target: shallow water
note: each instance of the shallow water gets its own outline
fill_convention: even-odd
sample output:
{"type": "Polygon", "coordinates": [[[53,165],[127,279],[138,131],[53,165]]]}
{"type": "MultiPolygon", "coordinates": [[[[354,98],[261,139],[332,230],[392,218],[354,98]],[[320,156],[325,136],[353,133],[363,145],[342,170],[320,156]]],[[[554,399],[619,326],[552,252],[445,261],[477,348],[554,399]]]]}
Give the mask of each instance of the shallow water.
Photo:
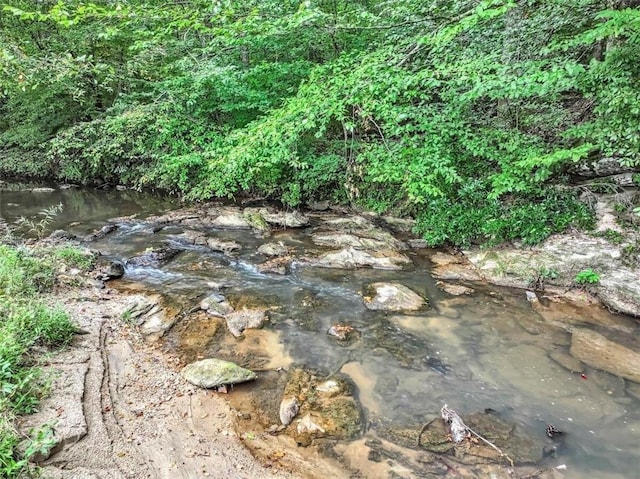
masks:
{"type": "MultiPolygon", "coordinates": [[[[299,251],[319,248],[310,242],[309,230],[283,231],[264,239],[247,232],[211,231],[210,236],[242,243],[242,252],[231,257],[192,245],[162,268],[127,267],[126,278],[178,298],[183,305],[194,305],[211,290],[211,283],[221,283],[230,301],[269,305],[269,323],[259,332],[249,331],[242,342],[228,335],[221,321],[203,315],[193,316],[176,325],[165,337],[164,348],[186,361],[214,355],[244,362],[249,367],[269,369],[298,363],[327,373],[342,371],[355,383],[368,423],[366,435],[375,434],[393,425],[419,428],[446,404],[463,414],[490,408],[517,426],[518,430],[545,443],[545,426],[551,423],[568,433],[560,456],[546,460],[548,465],[567,464],[567,478],[640,478],[640,400],[629,394],[630,382],[584,366],[585,379],[560,365],[554,358],[568,356],[570,337],[567,329],[546,321],[528,304],[523,291],[474,283],[475,295],[455,298],[441,291],[429,273],[428,249],[411,252],[414,267],[408,271],[336,270],[298,266],[285,276],[258,273],[255,266],[265,258],[255,252],[260,244],[280,241],[299,251]],[[374,281],[399,281],[429,299],[432,307],[411,315],[368,311],[362,303],[362,290],[374,281]],[[325,333],[335,323],[354,325],[362,336],[355,342],[343,345],[325,333]]],[[[129,191],[61,190],[43,194],[15,188],[0,190],[0,216],[10,223],[20,216],[36,218],[42,209],[62,202],[64,211],[49,226],[64,229],[83,236],[102,226],[108,218],[136,215],[136,220],[121,221],[118,231],[89,245],[102,253],[123,260],[152,246],[174,241],[181,228],[169,227],[157,232],[139,219],[178,206],[175,201],[129,191]]],[[[574,324],[587,324],[592,316],[619,329],[621,338],[637,349],[640,332],[633,319],[611,315],[600,307],[580,308],[545,303],[551,317],[574,324]]]]}

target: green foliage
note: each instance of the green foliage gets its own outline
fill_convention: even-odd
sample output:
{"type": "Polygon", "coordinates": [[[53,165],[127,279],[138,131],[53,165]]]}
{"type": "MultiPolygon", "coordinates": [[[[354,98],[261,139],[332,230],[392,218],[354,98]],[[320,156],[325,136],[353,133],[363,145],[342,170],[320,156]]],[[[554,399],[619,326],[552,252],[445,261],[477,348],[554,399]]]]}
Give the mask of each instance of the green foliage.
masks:
{"type": "Polygon", "coordinates": [[[78,268],[85,271],[89,271],[93,267],[95,258],[93,254],[87,251],[84,251],[76,247],[68,246],[64,246],[59,248],[54,248],[53,253],[54,257],[62,261],[70,267],[78,268]]]}
{"type": "Polygon", "coordinates": [[[53,286],[55,278],[55,274],[52,264],[37,258],[28,250],[22,247],[16,248],[4,245],[0,245],[0,293],[8,297],[34,296],[38,293],[48,290],[53,286]]]}
{"type": "Polygon", "coordinates": [[[0,171],[51,175],[66,181],[124,183],[140,187],[158,187],[195,199],[258,195],[296,206],[322,198],[416,217],[430,244],[523,240],[528,245],[568,226],[588,223],[589,212],[576,201],[552,192],[572,163],[607,154],[630,166],[640,164],[640,41],[637,11],[625,0],[608,9],[594,0],[546,2],[496,0],[355,2],[345,0],[210,2],[192,0],[173,4],[127,0],[116,4],[105,2],[12,0],[0,22],[0,90],[0,171]]]}
{"type": "MultiPolygon", "coordinates": [[[[35,361],[34,348],[52,348],[64,346],[70,342],[77,330],[64,311],[45,306],[34,299],[35,294],[47,289],[53,285],[53,270],[50,259],[42,259],[24,248],[0,245],[0,477],[12,478],[18,477],[28,469],[28,459],[38,452],[53,446],[51,435],[46,429],[34,431],[23,453],[18,452],[19,440],[11,424],[14,415],[33,412],[45,388],[41,373],[35,361]]],[[[62,255],[68,259],[68,251],[62,255]]]]}
{"type": "Polygon", "coordinates": [[[599,233],[598,235],[603,237],[612,243],[618,245],[623,243],[625,239],[624,235],[618,231],[616,231],[611,229],[607,229],[599,233]]]}
{"type": "Polygon", "coordinates": [[[60,204],[49,207],[44,209],[39,212],[38,217],[41,219],[27,218],[22,216],[16,220],[16,228],[19,232],[21,230],[29,234],[34,234],[40,239],[46,235],[49,225],[62,210],[63,206],[61,202],[60,204]]]}
{"type": "Polygon", "coordinates": [[[529,196],[525,199],[514,197],[509,201],[486,200],[487,186],[477,182],[462,186],[455,201],[447,199],[436,199],[424,207],[417,216],[415,231],[423,235],[430,246],[446,243],[468,246],[473,243],[499,244],[503,242],[520,240],[527,245],[537,244],[551,234],[564,231],[570,226],[589,228],[593,226],[593,214],[586,205],[578,201],[572,194],[552,189],[539,191],[535,196],[529,196]]]}
{"type": "Polygon", "coordinates": [[[579,285],[583,285],[595,284],[599,283],[600,279],[600,275],[591,269],[586,269],[581,271],[575,276],[574,281],[579,285]]]}

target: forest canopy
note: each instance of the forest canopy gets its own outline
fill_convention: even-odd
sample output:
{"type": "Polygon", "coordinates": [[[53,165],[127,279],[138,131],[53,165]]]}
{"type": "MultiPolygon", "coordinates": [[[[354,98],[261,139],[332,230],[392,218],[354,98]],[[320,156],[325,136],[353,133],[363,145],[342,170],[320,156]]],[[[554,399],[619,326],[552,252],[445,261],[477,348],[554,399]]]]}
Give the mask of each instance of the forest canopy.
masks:
{"type": "Polygon", "coordinates": [[[249,195],[278,200],[294,208],[319,199],[415,217],[418,231],[433,245],[520,239],[531,244],[571,225],[588,226],[593,216],[568,185],[567,174],[574,162],[613,156],[623,165],[640,166],[640,2],[629,0],[479,0],[303,0],[174,0],[150,1],[6,0],[0,11],[0,171],[7,174],[81,183],[118,183],[169,190],[192,200],[249,195]]]}

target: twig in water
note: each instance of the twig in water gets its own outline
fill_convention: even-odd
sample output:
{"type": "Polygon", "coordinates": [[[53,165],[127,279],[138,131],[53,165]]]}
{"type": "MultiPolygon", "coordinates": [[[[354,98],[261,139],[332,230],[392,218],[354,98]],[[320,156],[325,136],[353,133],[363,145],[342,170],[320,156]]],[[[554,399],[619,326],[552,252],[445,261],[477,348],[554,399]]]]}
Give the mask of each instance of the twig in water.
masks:
{"type": "Polygon", "coordinates": [[[470,433],[497,451],[500,455],[508,460],[512,468],[514,467],[514,461],[505,453],[501,449],[466,425],[458,414],[458,413],[444,405],[441,409],[441,413],[442,419],[450,425],[452,437],[455,443],[460,443],[470,433]]]}

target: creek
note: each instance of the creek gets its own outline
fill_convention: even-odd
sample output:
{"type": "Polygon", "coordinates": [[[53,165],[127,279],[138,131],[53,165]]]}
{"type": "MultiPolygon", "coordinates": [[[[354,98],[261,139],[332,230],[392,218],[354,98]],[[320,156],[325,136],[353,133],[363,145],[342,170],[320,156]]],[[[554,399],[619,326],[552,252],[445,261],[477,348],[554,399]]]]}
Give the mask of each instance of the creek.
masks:
{"type": "MultiPolygon", "coordinates": [[[[176,200],[130,191],[70,189],[36,192],[26,187],[4,185],[0,191],[0,215],[8,224],[23,216],[37,220],[41,209],[62,203],[62,210],[48,226],[84,237],[110,221],[118,226],[116,231],[87,245],[93,249],[122,262],[154,246],[169,244],[182,252],[163,265],[128,265],[119,287],[126,288],[134,284],[161,293],[185,309],[195,305],[217,285],[223,285],[225,294],[237,304],[259,304],[268,310],[269,322],[239,340],[226,333],[218,321],[200,316],[186,316],[161,337],[157,345],[184,363],[212,356],[235,361],[247,367],[268,372],[257,383],[239,386],[229,397],[239,409],[249,403],[263,402],[263,409],[276,408],[281,398],[269,397],[269,380],[277,381],[274,370],[300,365],[327,375],[338,372],[353,383],[364,414],[363,427],[355,441],[341,443],[338,450],[366,477],[381,477],[376,471],[382,467],[379,461],[357,459],[368,438],[382,438],[393,442],[393,431],[419,427],[437,415],[444,403],[462,415],[490,409],[540,446],[540,465],[568,465],[564,478],[640,478],[640,387],[631,381],[579,364],[568,355],[572,329],[545,321],[530,305],[523,290],[502,288],[481,282],[465,283],[476,291],[471,295],[453,296],[443,291],[430,273],[432,249],[418,248],[406,250],[412,264],[400,271],[362,268],[338,269],[322,268],[294,262],[287,274],[260,273],[257,265],[265,258],[256,251],[263,243],[282,243],[301,256],[332,249],[316,245],[310,237],[322,220],[322,213],[312,214],[310,226],[297,229],[274,229],[268,239],[246,230],[210,229],[205,232],[208,237],[241,245],[241,250],[228,254],[178,241],[186,226],[169,223],[159,225],[144,218],[182,207],[176,200]],[[363,292],[373,282],[400,282],[429,300],[430,306],[411,313],[369,310],[363,303],[363,292]],[[561,448],[551,457],[543,458],[542,447],[552,444],[544,430],[549,423],[566,432],[561,448]],[[333,324],[351,325],[360,333],[357,341],[341,342],[326,333],[333,324]]],[[[545,306],[556,319],[600,331],[605,328],[580,318],[599,318],[598,324],[615,325],[607,331],[627,343],[640,337],[638,325],[632,318],[614,315],[601,307],[547,302],[545,306]]],[[[420,477],[418,473],[396,471],[392,477],[420,477]]],[[[258,422],[261,408],[253,406],[250,412],[258,422]]]]}

